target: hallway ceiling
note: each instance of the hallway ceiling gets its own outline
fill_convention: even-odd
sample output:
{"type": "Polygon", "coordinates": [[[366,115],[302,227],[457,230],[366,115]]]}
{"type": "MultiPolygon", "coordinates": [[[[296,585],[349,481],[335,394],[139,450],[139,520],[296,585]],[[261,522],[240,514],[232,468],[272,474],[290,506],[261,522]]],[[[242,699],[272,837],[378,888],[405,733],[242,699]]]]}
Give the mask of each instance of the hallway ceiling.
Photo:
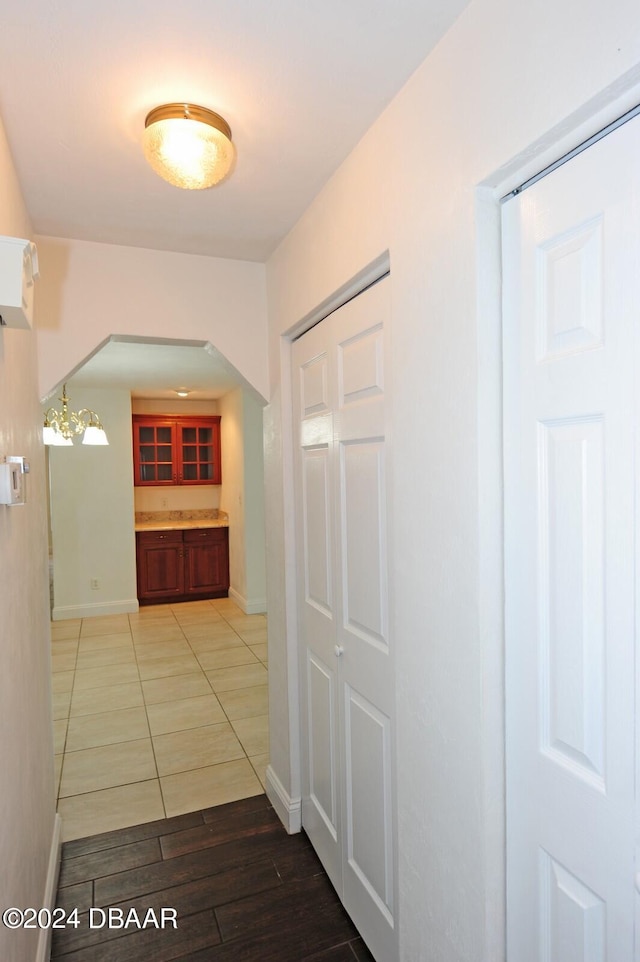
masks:
{"type": "Polygon", "coordinates": [[[0,111],[29,213],[37,234],[259,261],[266,259],[363,134],[460,13],[468,0],[213,0],[184,0],[178,5],[162,0],[113,0],[99,5],[82,0],[24,0],[5,9],[0,34],[0,111]],[[153,173],[143,158],[141,140],[146,113],[155,105],[178,100],[204,105],[224,115],[231,127],[238,154],[236,169],[228,181],[207,191],[184,191],[168,185],[153,173]]]}
{"type": "Polygon", "coordinates": [[[75,387],[128,390],[134,398],[163,399],[177,403],[176,389],[189,390],[189,400],[215,400],[237,386],[248,387],[239,374],[220,353],[208,344],[153,342],[114,336],[86,361],[78,372],[74,374],[71,383],[75,387]]]}

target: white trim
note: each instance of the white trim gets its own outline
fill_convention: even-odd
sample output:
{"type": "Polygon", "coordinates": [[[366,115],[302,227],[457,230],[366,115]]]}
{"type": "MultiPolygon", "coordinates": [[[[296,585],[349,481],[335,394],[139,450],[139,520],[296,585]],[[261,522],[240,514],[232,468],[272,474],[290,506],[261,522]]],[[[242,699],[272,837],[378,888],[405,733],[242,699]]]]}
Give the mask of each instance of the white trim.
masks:
{"type": "Polygon", "coordinates": [[[260,614],[267,612],[267,603],[266,598],[261,598],[248,600],[237,591],[230,587],[228,593],[230,598],[236,602],[241,607],[245,614],[260,614]]]}
{"type": "Polygon", "coordinates": [[[477,382],[477,433],[478,503],[482,506],[478,518],[478,608],[479,636],[482,640],[481,657],[481,677],[483,713],[481,748],[483,778],[478,788],[484,812],[483,831],[487,890],[493,894],[485,902],[485,956],[499,962],[506,958],[505,932],[506,892],[505,863],[506,851],[505,822],[504,612],[502,384],[503,380],[502,345],[501,209],[499,201],[489,188],[478,187],[475,200],[478,351],[477,382]]]}
{"type": "MultiPolygon", "coordinates": [[[[49,862],[43,900],[40,906],[53,911],[55,905],[60,867],[62,839],[62,820],[60,815],[56,813],[54,819],[53,831],[50,852],[49,862]]],[[[51,927],[40,928],[35,962],[49,962],[51,946],[51,927]]]]}
{"type": "Polygon", "coordinates": [[[295,834],[301,831],[301,797],[292,799],[270,764],[266,771],[266,793],[273,806],[275,811],[289,834],[295,834]]]}
{"type": "Polygon", "coordinates": [[[478,186],[492,188],[499,199],[542,171],[564,155],[630,110],[640,102],[640,68],[634,67],[580,107],[499,168],[478,186]]]}
{"type": "Polygon", "coordinates": [[[134,613],[138,612],[139,606],[137,599],[126,600],[94,604],[63,606],[57,606],[53,608],[52,615],[52,620],[55,621],[115,614],[134,613]]]}
{"type": "Polygon", "coordinates": [[[534,185],[560,167],[567,163],[602,139],[608,136],[620,127],[640,115],[640,104],[633,108],[625,112],[613,121],[607,124],[602,128],[554,161],[516,187],[501,199],[503,203],[513,198],[534,185]]]}
{"type": "Polygon", "coordinates": [[[386,275],[390,272],[390,252],[386,250],[307,314],[282,336],[290,342],[294,341],[324,319],[386,275]]]}

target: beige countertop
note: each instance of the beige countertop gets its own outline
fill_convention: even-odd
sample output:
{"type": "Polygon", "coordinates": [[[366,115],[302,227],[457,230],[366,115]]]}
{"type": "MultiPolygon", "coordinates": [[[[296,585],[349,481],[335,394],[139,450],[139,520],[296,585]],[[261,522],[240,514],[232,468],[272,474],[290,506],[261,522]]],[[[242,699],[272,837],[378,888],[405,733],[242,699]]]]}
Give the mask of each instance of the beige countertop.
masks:
{"type": "Polygon", "coordinates": [[[228,515],[221,511],[208,512],[202,511],[160,511],[156,512],[136,512],[135,523],[135,531],[154,531],[228,527],[228,515]]]}
{"type": "Polygon", "coordinates": [[[142,522],[136,522],[135,527],[135,531],[174,530],[176,530],[229,527],[229,520],[217,519],[209,519],[207,520],[190,520],[167,522],[156,522],[152,521],[142,522]]]}

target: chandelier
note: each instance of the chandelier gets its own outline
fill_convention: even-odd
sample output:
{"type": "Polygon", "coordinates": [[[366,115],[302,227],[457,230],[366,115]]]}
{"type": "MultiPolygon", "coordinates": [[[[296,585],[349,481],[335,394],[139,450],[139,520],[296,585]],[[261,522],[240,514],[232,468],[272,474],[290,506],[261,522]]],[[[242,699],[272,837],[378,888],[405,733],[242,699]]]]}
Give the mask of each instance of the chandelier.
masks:
{"type": "Polygon", "coordinates": [[[68,406],[69,399],[66,393],[66,385],[64,383],[62,397],[58,400],[62,401],[62,410],[58,411],[51,407],[46,411],[44,418],[43,440],[46,445],[61,446],[72,446],[74,437],[84,434],[82,443],[89,445],[108,445],[108,439],[98,416],[93,410],[83,409],[77,412],[69,411],[68,406]]]}

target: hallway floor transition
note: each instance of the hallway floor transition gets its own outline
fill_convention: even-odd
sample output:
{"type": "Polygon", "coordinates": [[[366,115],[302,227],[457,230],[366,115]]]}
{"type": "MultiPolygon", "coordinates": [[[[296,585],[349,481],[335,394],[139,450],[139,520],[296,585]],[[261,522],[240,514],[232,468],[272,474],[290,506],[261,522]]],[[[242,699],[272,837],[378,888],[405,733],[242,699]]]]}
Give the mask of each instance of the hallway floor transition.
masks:
{"type": "Polygon", "coordinates": [[[230,598],[144,607],[137,613],[52,622],[52,650],[55,750],[58,808],[63,818],[63,839],[70,840],[182,814],[262,794],[268,757],[267,655],[266,616],[245,614],[230,598]]]}
{"type": "Polygon", "coordinates": [[[64,844],[57,903],[67,913],[78,908],[77,923],[53,932],[53,962],[224,962],[374,962],[339,901],[304,833],[288,835],[263,794],[241,801],[64,844]],[[161,909],[175,910],[176,926],[138,928],[134,918],[162,919],[161,909]],[[101,925],[100,909],[108,921],[110,908],[131,922],[127,928],[101,925]]]}

